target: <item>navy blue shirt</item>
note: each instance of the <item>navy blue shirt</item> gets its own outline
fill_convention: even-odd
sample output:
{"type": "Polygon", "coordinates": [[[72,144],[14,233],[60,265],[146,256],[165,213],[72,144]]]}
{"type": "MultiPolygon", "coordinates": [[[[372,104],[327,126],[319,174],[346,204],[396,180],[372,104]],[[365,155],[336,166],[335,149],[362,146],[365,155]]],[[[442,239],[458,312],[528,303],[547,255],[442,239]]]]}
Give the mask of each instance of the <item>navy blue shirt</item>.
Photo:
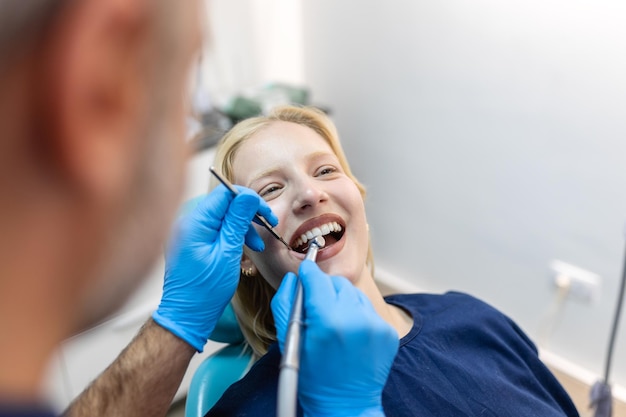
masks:
{"type": "MultiPolygon", "coordinates": [[[[406,294],[386,297],[386,301],[402,308],[412,315],[415,324],[409,333],[400,340],[400,347],[384,388],[382,402],[387,417],[406,416],[441,416],[521,416],[525,417],[578,416],[578,412],[568,395],[544,364],[539,360],[536,347],[514,322],[491,306],[466,294],[450,292],[442,295],[426,294],[406,294]]],[[[246,376],[229,388],[207,416],[276,416],[276,398],[280,353],[277,345],[272,345],[269,350],[251,369],[246,376]]]]}
{"type": "Polygon", "coordinates": [[[32,404],[11,404],[0,401],[0,417],[54,417],[57,415],[46,407],[40,405],[32,404]]]}

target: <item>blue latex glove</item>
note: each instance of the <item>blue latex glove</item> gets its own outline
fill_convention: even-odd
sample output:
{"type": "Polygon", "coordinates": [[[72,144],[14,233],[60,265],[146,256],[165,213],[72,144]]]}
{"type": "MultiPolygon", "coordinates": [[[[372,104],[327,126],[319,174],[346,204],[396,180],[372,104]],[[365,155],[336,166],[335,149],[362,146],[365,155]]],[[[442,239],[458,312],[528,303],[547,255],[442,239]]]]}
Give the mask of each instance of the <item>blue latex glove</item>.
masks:
{"type": "Polygon", "coordinates": [[[257,212],[266,218],[273,227],[277,224],[277,220],[263,199],[251,190],[243,187],[237,187],[241,194],[236,196],[221,185],[203,198],[195,209],[178,221],[172,245],[167,253],[163,293],[159,307],[153,314],[153,318],[156,322],[193,346],[197,351],[201,352],[222,313],[234,294],[238,284],[244,243],[253,250],[260,251],[264,249],[264,243],[251,224],[251,220],[257,212]]]}
{"type": "MultiPolygon", "coordinates": [[[[327,275],[312,261],[303,261],[299,270],[299,276],[303,286],[305,326],[303,334],[299,380],[299,399],[306,416],[383,416],[382,401],[382,391],[399,346],[398,333],[377,314],[368,298],[345,278],[327,275]]],[[[272,310],[275,320],[280,347],[283,352],[291,304],[295,294],[297,278],[294,273],[287,273],[272,302],[272,310]]]]}

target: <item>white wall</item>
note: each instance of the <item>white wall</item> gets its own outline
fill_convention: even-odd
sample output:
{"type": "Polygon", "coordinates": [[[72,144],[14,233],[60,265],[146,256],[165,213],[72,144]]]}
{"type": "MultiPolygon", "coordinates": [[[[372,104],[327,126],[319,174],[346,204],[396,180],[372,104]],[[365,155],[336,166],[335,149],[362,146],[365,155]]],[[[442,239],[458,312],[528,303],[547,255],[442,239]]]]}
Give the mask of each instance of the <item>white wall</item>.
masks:
{"type": "Polygon", "coordinates": [[[302,12],[300,0],[205,0],[207,15],[207,24],[202,66],[202,83],[210,92],[215,102],[222,103],[232,95],[256,88],[269,81],[279,81],[296,84],[303,84],[302,12]]]}
{"type": "MultiPolygon", "coordinates": [[[[330,105],[354,170],[369,189],[368,211],[377,262],[385,269],[429,291],[464,290],[489,301],[514,318],[536,340],[556,295],[549,283],[549,262],[557,258],[598,273],[602,278],[602,293],[597,303],[588,304],[566,301],[546,348],[601,375],[623,259],[626,202],[626,7],[622,1],[596,0],[453,0],[449,1],[381,0],[319,0],[303,2],[304,54],[305,79],[312,88],[315,101],[330,105]]],[[[626,318],[622,318],[614,360],[613,379],[626,386],[626,318]]]]}

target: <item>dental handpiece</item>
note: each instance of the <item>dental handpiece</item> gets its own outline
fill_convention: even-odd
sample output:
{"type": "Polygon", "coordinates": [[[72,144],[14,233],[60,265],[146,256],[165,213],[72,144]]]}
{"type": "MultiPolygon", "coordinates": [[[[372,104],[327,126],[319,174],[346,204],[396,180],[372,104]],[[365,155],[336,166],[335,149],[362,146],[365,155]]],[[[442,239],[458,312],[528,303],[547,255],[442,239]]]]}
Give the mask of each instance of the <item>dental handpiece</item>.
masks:
{"type": "MultiPolygon", "coordinates": [[[[284,348],[284,353],[281,360],[278,384],[277,417],[295,417],[297,413],[298,376],[300,363],[300,355],[301,335],[303,323],[302,315],[303,305],[303,290],[299,279],[296,285],[296,293],[290,314],[284,348]]],[[[325,246],[325,239],[321,236],[316,236],[311,240],[304,260],[316,261],[318,251],[325,246]]]]}

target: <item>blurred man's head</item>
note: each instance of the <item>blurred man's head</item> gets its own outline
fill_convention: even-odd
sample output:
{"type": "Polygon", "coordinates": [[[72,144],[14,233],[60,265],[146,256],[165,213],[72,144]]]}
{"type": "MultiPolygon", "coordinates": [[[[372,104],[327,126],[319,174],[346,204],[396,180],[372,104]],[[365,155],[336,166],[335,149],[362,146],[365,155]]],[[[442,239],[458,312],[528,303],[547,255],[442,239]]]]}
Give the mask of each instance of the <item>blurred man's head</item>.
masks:
{"type": "Polygon", "coordinates": [[[1,274],[0,292],[14,291],[16,297],[25,297],[24,288],[31,287],[32,302],[44,309],[47,299],[58,297],[66,301],[64,314],[73,317],[74,322],[67,325],[66,332],[103,318],[123,302],[158,255],[169,230],[169,222],[179,201],[186,154],[184,130],[187,76],[200,42],[199,1],[134,0],[0,0],[0,113],[0,223],[3,231],[0,240],[0,262],[16,275],[1,274]]]}

